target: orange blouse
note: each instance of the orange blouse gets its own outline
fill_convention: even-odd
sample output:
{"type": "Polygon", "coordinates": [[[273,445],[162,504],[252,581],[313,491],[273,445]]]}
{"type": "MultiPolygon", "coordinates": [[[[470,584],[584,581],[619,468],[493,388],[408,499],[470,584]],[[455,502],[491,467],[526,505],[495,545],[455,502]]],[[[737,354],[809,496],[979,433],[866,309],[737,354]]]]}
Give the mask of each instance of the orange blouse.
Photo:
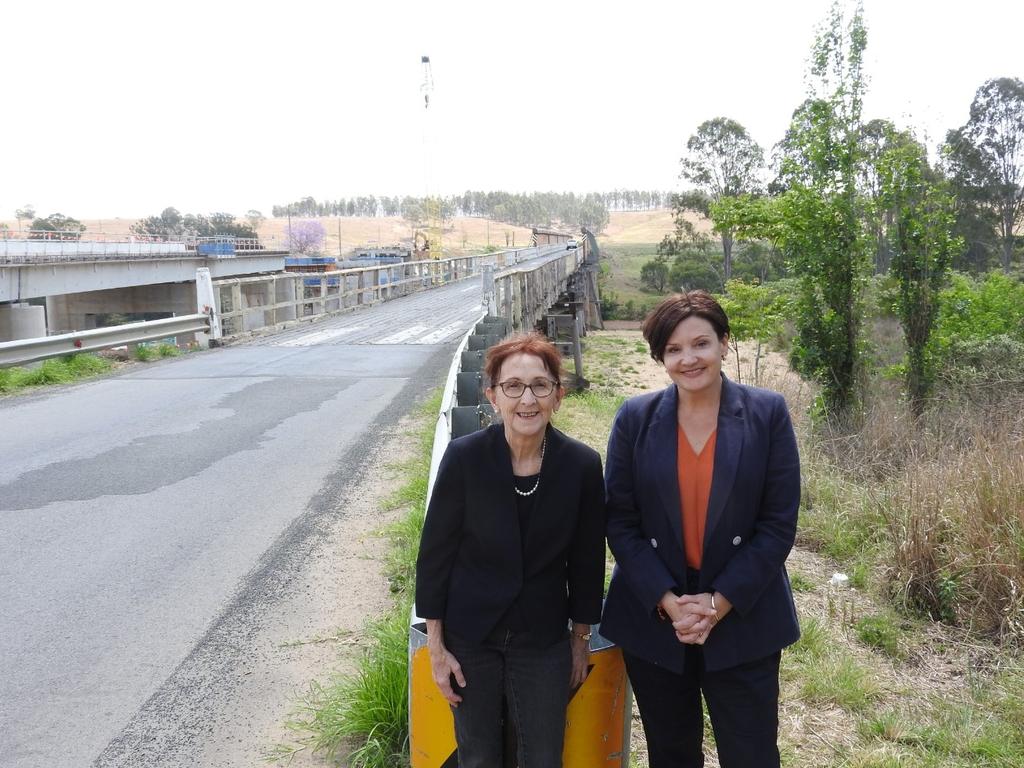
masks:
{"type": "Polygon", "coordinates": [[[699,454],[695,452],[681,426],[677,430],[677,469],[681,506],[683,542],[688,567],[700,569],[702,560],[703,542],[713,472],[715,447],[717,430],[712,432],[699,454]]]}

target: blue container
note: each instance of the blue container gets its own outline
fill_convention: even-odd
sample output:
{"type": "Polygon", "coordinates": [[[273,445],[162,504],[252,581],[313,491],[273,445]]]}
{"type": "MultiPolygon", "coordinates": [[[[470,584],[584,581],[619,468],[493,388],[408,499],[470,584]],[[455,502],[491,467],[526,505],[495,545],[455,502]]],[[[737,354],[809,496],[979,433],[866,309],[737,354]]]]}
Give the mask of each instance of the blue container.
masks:
{"type": "Polygon", "coordinates": [[[235,246],[233,242],[202,242],[197,245],[197,252],[201,255],[235,255],[235,246]]]}

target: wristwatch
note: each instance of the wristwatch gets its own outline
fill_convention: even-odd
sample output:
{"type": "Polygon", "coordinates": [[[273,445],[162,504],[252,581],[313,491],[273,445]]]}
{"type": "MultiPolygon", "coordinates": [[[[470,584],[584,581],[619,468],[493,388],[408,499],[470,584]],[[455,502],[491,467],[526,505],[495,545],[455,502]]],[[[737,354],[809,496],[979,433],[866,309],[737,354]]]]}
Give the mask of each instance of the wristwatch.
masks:
{"type": "Polygon", "coordinates": [[[572,635],[577,638],[584,641],[589,641],[593,633],[589,632],[584,633],[572,632],[572,635]]]}

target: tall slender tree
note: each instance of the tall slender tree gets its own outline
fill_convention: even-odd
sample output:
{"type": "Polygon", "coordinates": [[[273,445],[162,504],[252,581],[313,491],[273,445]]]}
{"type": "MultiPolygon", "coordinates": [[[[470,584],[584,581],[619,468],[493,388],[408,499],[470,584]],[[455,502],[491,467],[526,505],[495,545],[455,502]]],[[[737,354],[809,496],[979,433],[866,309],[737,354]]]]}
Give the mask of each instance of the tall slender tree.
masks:
{"type": "Polygon", "coordinates": [[[954,202],[946,181],[929,165],[926,149],[910,135],[890,128],[876,166],[879,185],[877,205],[890,215],[886,238],[892,249],[891,272],[898,282],[896,307],[907,345],[907,395],[912,412],[920,417],[933,382],[934,373],[929,344],[939,311],[939,293],[947,282],[954,253],[962,248],[962,241],[953,235],[955,221],[954,202]]]}
{"type": "Polygon", "coordinates": [[[810,94],[794,113],[791,126],[777,150],[780,175],[771,187],[778,197],[760,200],[745,196],[724,199],[710,207],[717,228],[734,227],[741,236],[767,238],[780,249],[799,283],[795,322],[797,331],[790,360],[798,372],[821,383],[823,411],[828,417],[842,421],[851,415],[860,395],[861,353],[860,327],[862,291],[867,265],[862,206],[857,184],[861,161],[861,105],[865,86],[862,68],[867,35],[859,2],[848,16],[837,1],[818,33],[811,55],[809,74],[810,94]]]}

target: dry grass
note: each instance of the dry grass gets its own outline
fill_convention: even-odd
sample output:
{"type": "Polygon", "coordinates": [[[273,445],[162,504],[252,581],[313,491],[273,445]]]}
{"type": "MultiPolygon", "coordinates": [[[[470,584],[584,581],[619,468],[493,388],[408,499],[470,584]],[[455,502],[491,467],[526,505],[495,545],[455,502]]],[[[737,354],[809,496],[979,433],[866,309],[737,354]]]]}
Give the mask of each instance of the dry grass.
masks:
{"type": "Polygon", "coordinates": [[[1024,642],[1024,453],[1024,442],[998,427],[993,433],[979,434],[968,451],[953,451],[932,461],[910,465],[878,502],[888,524],[895,551],[889,579],[898,600],[911,608],[927,611],[929,615],[1007,641],[1024,642]]]}
{"type": "Polygon", "coordinates": [[[824,426],[804,446],[806,484],[800,541],[838,558],[856,571],[878,560],[885,566],[874,570],[874,582],[900,606],[1005,642],[1024,643],[1024,397],[1010,394],[996,403],[978,403],[963,399],[934,403],[921,419],[915,420],[900,401],[877,398],[855,432],[828,431],[824,426]]]}
{"type": "MultiPolygon", "coordinates": [[[[609,224],[599,238],[599,244],[619,245],[658,244],[664,236],[674,232],[674,223],[671,209],[658,209],[650,211],[630,212],[611,212],[609,224]]],[[[710,232],[712,228],[709,221],[694,215],[687,215],[688,219],[693,222],[698,231],[710,232]]]]}

